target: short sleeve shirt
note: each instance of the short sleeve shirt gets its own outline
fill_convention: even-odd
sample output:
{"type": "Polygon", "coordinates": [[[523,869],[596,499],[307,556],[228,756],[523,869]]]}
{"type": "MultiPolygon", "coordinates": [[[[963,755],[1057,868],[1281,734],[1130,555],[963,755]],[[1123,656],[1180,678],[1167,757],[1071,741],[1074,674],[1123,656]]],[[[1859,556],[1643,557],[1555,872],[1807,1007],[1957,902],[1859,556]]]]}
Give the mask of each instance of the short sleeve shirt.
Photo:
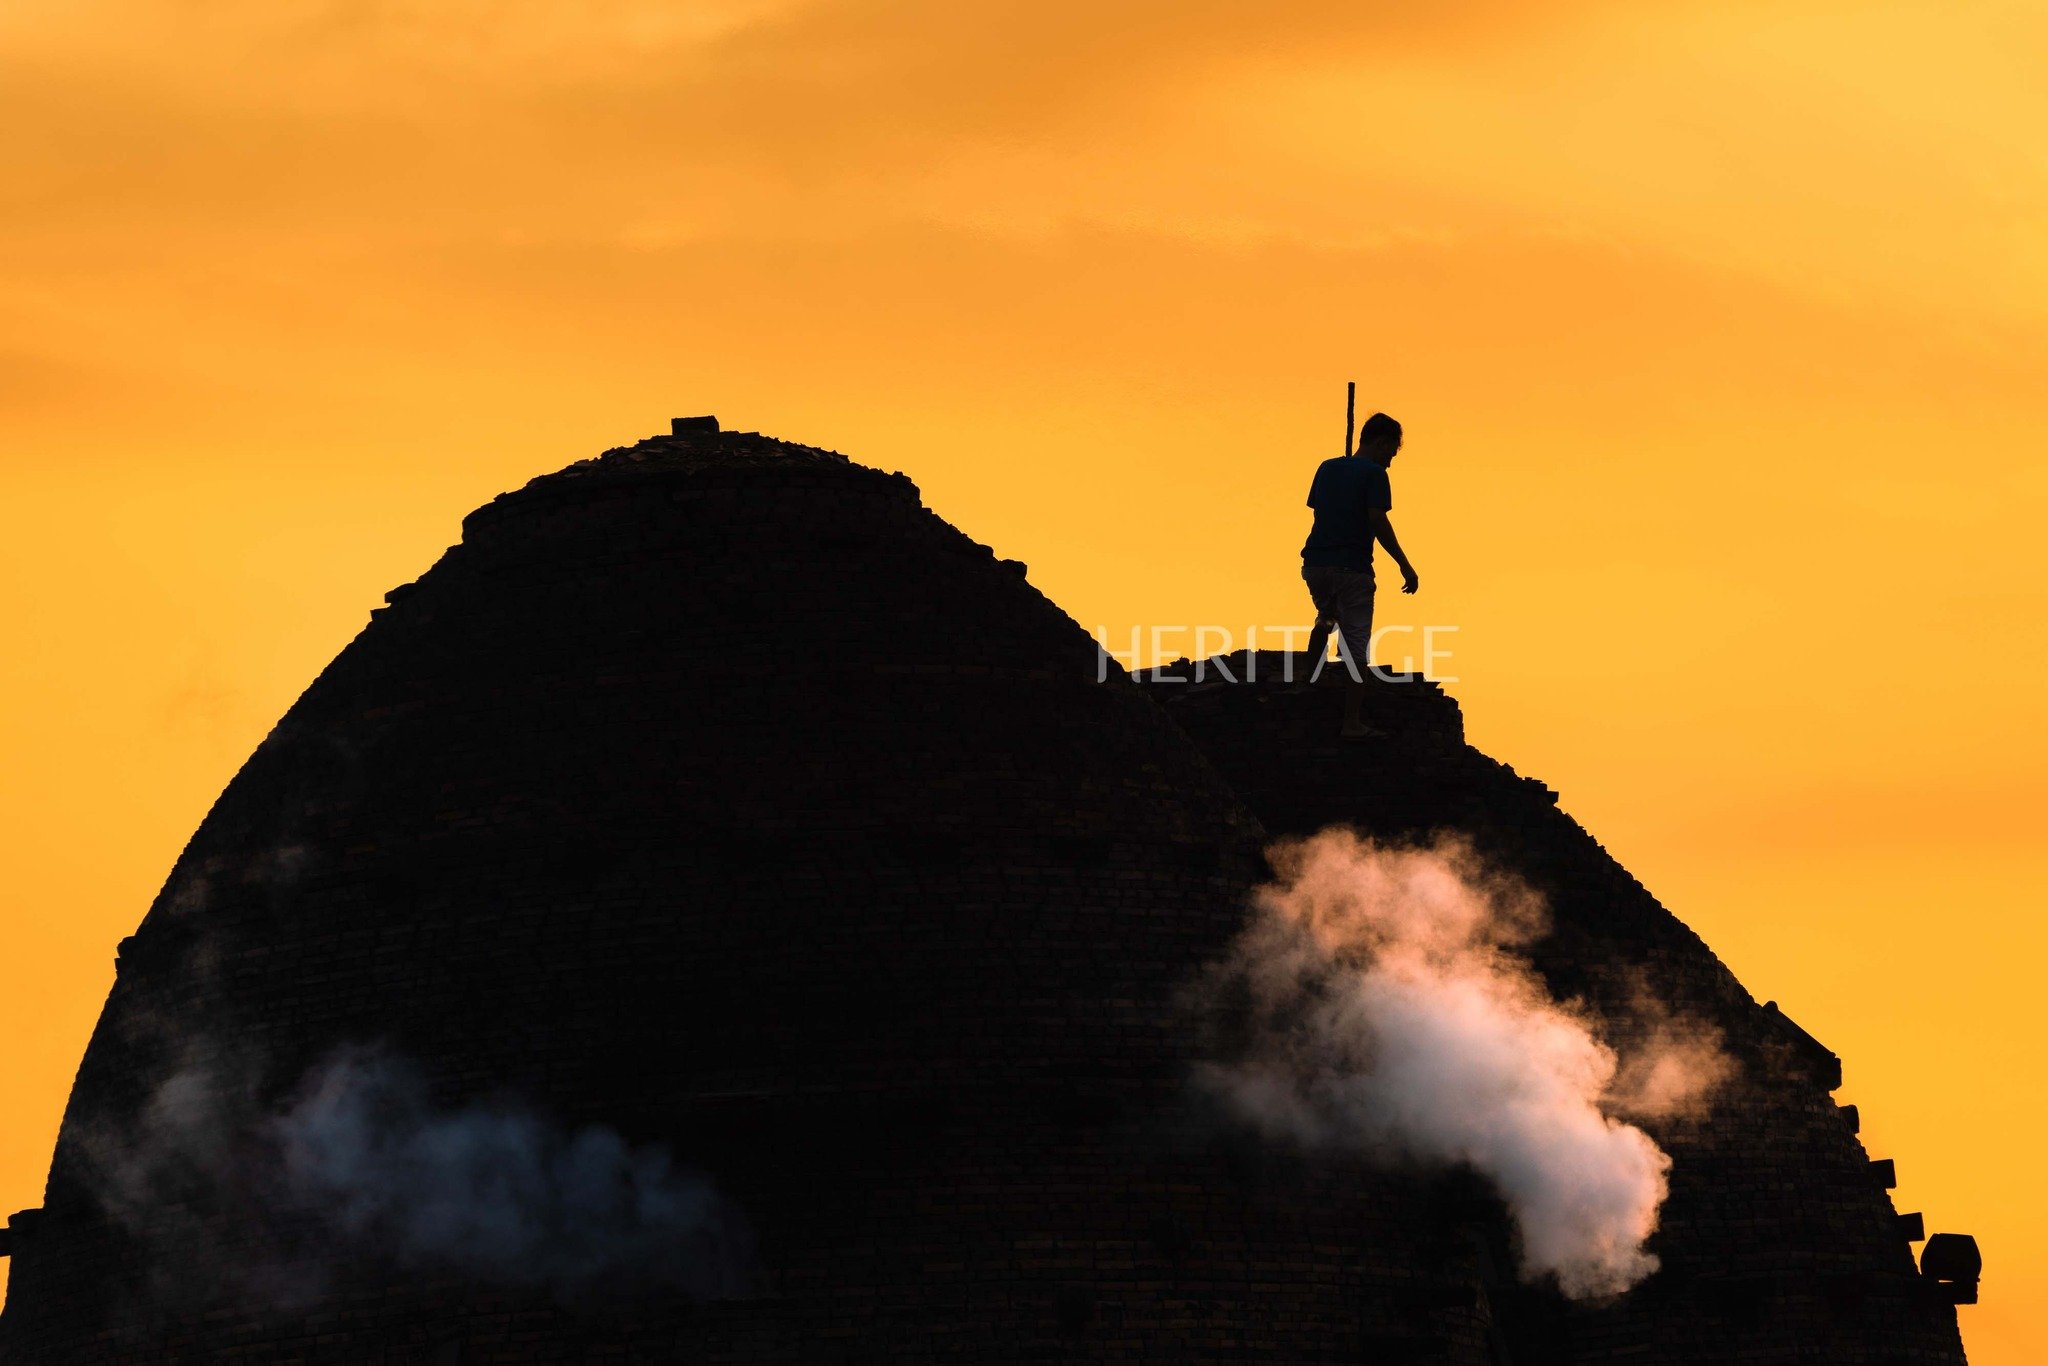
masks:
{"type": "Polygon", "coordinates": [[[1338,567],[1371,573],[1373,542],[1373,513],[1391,510],[1391,487],[1386,468],[1360,455],[1327,459],[1318,467],[1306,502],[1314,512],[1313,526],[1302,552],[1304,567],[1338,567]]]}

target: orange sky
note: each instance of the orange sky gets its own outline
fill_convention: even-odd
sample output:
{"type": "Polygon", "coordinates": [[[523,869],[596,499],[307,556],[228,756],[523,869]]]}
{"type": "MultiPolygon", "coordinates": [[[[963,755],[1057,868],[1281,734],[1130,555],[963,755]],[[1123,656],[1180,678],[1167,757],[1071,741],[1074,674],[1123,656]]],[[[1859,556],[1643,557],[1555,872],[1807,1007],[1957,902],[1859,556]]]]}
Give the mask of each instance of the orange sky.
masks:
{"type": "Polygon", "coordinates": [[[1843,1054],[1873,1154],[1899,1160],[1899,1204],[1985,1245],[1985,1303],[1962,1315],[1979,1366],[2048,1360],[2048,1201],[2034,1139],[2048,1124],[2037,1076],[2048,772],[2042,609],[2048,608],[2048,157],[2048,14],[2035,5],[1832,1],[936,0],[69,0],[0,8],[0,884],[0,1212],[37,1203],[61,1099],[111,977],[112,956],[233,768],[379,600],[456,538],[461,514],[505,487],[698,411],[910,472],[938,511],[1013,558],[1085,625],[1284,623],[1305,614],[1295,568],[1307,471],[1337,445],[1343,380],[1408,423],[1395,517],[1425,582],[1394,620],[1448,623],[1474,741],[1561,790],[1565,804],[1765,996],[1843,1054]]]}

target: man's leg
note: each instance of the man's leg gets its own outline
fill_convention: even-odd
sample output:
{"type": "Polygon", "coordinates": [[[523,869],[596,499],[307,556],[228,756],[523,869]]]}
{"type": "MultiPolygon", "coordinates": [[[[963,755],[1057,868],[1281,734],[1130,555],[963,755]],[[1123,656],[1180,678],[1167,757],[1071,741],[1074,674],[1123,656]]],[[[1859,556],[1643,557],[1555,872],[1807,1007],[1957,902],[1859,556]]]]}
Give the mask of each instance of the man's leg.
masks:
{"type": "Polygon", "coordinates": [[[1375,584],[1371,574],[1346,571],[1338,593],[1339,622],[1343,650],[1350,675],[1346,682],[1345,706],[1341,734],[1356,739],[1376,733],[1363,723],[1362,710],[1366,687],[1364,679],[1371,666],[1370,652],[1375,584]]]}
{"type": "Polygon", "coordinates": [[[1327,653],[1328,643],[1335,623],[1329,618],[1318,613],[1309,637],[1305,658],[1305,675],[1312,675],[1319,668],[1327,653]]]}
{"type": "Polygon", "coordinates": [[[1303,658],[1303,679],[1313,682],[1322,666],[1332,629],[1336,625],[1337,607],[1329,580],[1330,571],[1325,568],[1304,566],[1301,575],[1310,595],[1315,614],[1315,621],[1310,634],[1307,650],[1303,658]]]}

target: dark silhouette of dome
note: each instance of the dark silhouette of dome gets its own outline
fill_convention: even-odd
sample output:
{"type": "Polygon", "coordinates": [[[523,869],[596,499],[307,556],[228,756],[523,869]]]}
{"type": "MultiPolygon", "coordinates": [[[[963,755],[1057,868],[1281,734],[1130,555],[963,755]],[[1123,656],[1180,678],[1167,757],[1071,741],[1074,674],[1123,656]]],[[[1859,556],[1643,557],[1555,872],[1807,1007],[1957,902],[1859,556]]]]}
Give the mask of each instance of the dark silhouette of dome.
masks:
{"type": "Polygon", "coordinates": [[[1673,1159],[1670,1196],[1651,1247],[1664,1263],[1658,1275],[1613,1303],[1570,1310],[1551,1297],[1497,1290],[1511,1336],[1570,1361],[1728,1362],[1733,1360],[1922,1363],[1963,1361],[1952,1300],[1918,1274],[1909,1239],[1919,1237],[1919,1215],[1898,1216],[1888,1195],[1891,1162],[1871,1162],[1857,1138],[1858,1116],[1829,1095],[1842,1084],[1841,1061],[1768,1003],[1760,1006],[1709,949],[1558,806],[1556,793],[1465,744],[1459,707],[1432,682],[1367,680],[1365,719],[1381,733],[1366,743],[1338,739],[1341,685],[1334,668],[1314,686],[1287,682],[1279,655],[1220,659],[1229,677],[1184,661],[1161,670],[1150,688],[1276,836],[1303,835],[1338,824],[1399,844],[1451,829],[1469,837],[1489,863],[1512,871],[1542,894],[1551,909],[1551,931],[1530,950],[1554,997],[1586,1001],[1617,1045],[1643,1029],[1646,994],[1664,1011],[1717,1028],[1738,1070],[1701,1119],[1639,1120],[1673,1159]]]}
{"type": "Polygon", "coordinates": [[[1960,1362],[1952,1311],[1917,1296],[1910,1250],[1826,1085],[1824,1052],[1778,1024],[1536,787],[1463,746],[1454,706],[1428,687],[1375,694],[1389,742],[1337,752],[1329,688],[1180,689],[1164,708],[1099,658],[1094,642],[1006,562],[925,510],[908,479],[701,420],[532,482],[471,515],[461,544],[384,607],[283,718],[214,805],[133,939],[74,1086],[40,1217],[17,1223],[0,1361],[1199,1361],[1711,1361],[1960,1362]],[[1553,984],[1604,1004],[1631,967],[1728,1032],[1750,1087],[1726,1123],[1658,1135],[1679,1155],[1659,1275],[1617,1307],[1582,1312],[1507,1279],[1501,1209],[1472,1183],[1270,1150],[1212,1122],[1186,1084],[1197,1046],[1180,995],[1239,932],[1264,837],[1340,819],[1395,835],[1460,824],[1553,897],[1559,929],[1538,954],[1553,984]],[[638,1196],[704,1195],[687,1268],[592,1252],[589,1223],[499,1230],[506,1257],[432,1222],[433,1182],[373,1202],[334,1167],[314,1120],[362,1134],[425,1115],[439,1128],[382,1156],[428,1173],[530,1171],[552,1191],[619,1157],[638,1196]],[[290,1177],[312,1170],[348,1199],[343,1217],[316,1218],[290,1177]],[[360,1110],[334,1104],[335,1059],[383,1082],[360,1110]],[[455,1169],[455,1116],[492,1161],[455,1169]],[[505,1154],[536,1133],[541,1155],[523,1168],[505,1154]]]}

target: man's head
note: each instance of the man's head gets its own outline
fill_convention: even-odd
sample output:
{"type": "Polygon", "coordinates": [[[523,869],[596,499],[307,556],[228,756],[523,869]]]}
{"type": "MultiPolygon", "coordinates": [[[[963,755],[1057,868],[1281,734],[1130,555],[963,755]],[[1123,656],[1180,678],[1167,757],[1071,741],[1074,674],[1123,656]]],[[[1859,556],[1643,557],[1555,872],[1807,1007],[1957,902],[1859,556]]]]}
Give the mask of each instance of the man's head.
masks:
{"type": "Polygon", "coordinates": [[[1364,424],[1358,437],[1357,454],[1382,465],[1389,464],[1399,450],[1402,439],[1402,428],[1399,422],[1383,412],[1375,412],[1364,424]]]}

